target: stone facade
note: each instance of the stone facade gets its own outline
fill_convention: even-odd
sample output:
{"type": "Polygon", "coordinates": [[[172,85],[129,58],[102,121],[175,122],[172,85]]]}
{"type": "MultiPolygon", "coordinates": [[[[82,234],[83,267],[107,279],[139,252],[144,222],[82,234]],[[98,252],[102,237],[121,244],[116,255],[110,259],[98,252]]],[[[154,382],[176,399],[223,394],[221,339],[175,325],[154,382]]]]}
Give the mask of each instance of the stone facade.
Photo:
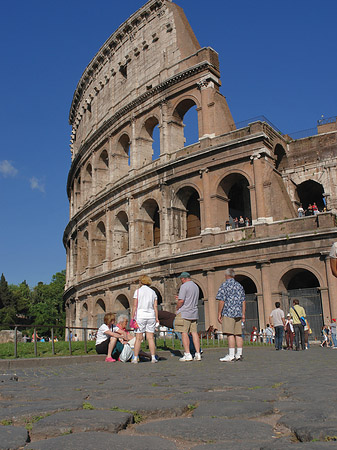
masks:
{"type": "Polygon", "coordinates": [[[320,322],[337,316],[336,285],[330,274],[327,258],[330,246],[337,237],[334,214],[337,207],[336,177],[337,139],[336,121],[318,130],[318,135],[298,140],[284,136],[264,121],[256,121],[243,128],[236,128],[225,98],[219,92],[220,76],[217,52],[210,48],[201,48],[181,8],[168,0],[150,0],[124,23],[105,43],[83,73],[75,92],[70,111],[72,163],[68,178],[67,188],[70,204],[70,220],[64,233],[64,243],[67,253],[66,302],[68,327],[98,327],[105,312],[129,309],[140,273],[150,275],[163,309],[174,310],[179,272],[187,270],[200,288],[200,328],[217,327],[217,307],[215,296],[227,267],[233,267],[245,288],[249,302],[247,329],[254,324],[264,329],[275,300],[281,300],[286,310],[290,299],[297,294],[307,307],[313,306],[312,318],[317,332],[320,322]],[[199,142],[185,147],[184,116],[192,107],[196,108],[199,142]],[[301,201],[305,206],[312,201],[327,211],[316,216],[297,218],[297,209],[301,201]],[[249,221],[249,226],[234,228],[233,219],[241,216],[249,221]],[[160,155],[154,152],[154,131],[159,130],[160,155]]]}

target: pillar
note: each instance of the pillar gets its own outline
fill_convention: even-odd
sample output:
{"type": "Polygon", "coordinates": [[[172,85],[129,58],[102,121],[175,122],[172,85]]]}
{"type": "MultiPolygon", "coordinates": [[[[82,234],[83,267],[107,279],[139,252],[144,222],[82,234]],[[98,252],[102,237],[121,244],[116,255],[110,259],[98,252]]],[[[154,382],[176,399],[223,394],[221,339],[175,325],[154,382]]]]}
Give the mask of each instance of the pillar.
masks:
{"type": "Polygon", "coordinates": [[[217,319],[218,306],[215,296],[216,298],[215,285],[215,271],[216,270],[212,269],[207,271],[207,286],[208,296],[207,294],[208,302],[208,316],[209,322],[208,326],[213,326],[214,328],[218,328],[219,326],[217,319]]]}
{"type": "Polygon", "coordinates": [[[265,327],[266,323],[268,323],[270,314],[273,309],[270,281],[270,261],[264,261],[260,263],[261,279],[262,293],[263,295],[261,305],[259,301],[259,303],[260,327],[265,327]],[[260,307],[263,305],[263,309],[260,313],[260,307]],[[264,319],[264,324],[261,324],[261,319],[264,319]]]}

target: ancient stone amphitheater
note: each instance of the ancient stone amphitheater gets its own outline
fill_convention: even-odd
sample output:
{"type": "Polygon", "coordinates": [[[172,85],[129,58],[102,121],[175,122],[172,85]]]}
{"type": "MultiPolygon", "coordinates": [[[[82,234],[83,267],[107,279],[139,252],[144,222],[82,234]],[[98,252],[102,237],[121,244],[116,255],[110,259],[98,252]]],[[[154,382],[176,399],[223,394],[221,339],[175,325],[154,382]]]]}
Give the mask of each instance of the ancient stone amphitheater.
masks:
{"type": "Polygon", "coordinates": [[[218,55],[212,48],[201,48],[181,8],[168,0],[150,0],[122,24],[101,47],[81,76],[74,94],[70,111],[72,161],[67,184],[70,207],[70,220],[64,232],[64,243],[67,254],[67,272],[65,297],[68,327],[96,327],[100,325],[105,312],[128,310],[140,274],[150,274],[162,308],[172,310],[179,285],[178,274],[187,270],[200,289],[200,330],[216,324],[217,307],[215,296],[227,267],[233,267],[247,294],[247,332],[254,326],[264,328],[275,301],[280,300],[286,312],[295,295],[307,309],[314,333],[318,333],[323,321],[337,316],[336,286],[328,267],[328,250],[337,236],[334,213],[337,205],[336,178],[337,135],[336,118],[321,122],[312,136],[300,139],[282,134],[264,118],[244,124],[235,124],[225,98],[220,92],[220,76],[218,55]],[[195,114],[196,142],[187,146],[184,120],[191,111],[195,114]],[[323,213],[298,218],[297,211],[300,202],[306,208],[314,201],[323,213]]]}

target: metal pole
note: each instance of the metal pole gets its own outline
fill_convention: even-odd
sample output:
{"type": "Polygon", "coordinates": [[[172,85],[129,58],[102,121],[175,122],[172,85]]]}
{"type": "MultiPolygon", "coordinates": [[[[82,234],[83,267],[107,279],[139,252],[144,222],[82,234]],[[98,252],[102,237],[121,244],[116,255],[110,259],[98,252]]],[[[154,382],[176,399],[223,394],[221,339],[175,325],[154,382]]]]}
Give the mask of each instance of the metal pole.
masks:
{"type": "Polygon", "coordinates": [[[51,330],[51,334],[52,346],[52,355],[55,355],[54,334],[54,330],[52,326],[51,330]]]}
{"type": "Polygon", "coordinates": [[[172,332],[172,347],[175,348],[175,334],[176,333],[172,332]]]}
{"type": "Polygon", "coordinates": [[[70,336],[71,338],[70,333],[70,328],[68,328],[68,332],[69,348],[69,353],[71,357],[72,354],[71,340],[70,336]]]}
{"type": "Polygon", "coordinates": [[[17,352],[17,327],[15,327],[14,343],[14,358],[17,358],[18,357],[17,352]]]}
{"type": "Polygon", "coordinates": [[[87,352],[87,330],[88,329],[84,328],[84,350],[86,354],[87,352]]]}
{"type": "Polygon", "coordinates": [[[36,327],[34,327],[34,351],[35,357],[39,356],[37,354],[37,340],[36,327]]]}

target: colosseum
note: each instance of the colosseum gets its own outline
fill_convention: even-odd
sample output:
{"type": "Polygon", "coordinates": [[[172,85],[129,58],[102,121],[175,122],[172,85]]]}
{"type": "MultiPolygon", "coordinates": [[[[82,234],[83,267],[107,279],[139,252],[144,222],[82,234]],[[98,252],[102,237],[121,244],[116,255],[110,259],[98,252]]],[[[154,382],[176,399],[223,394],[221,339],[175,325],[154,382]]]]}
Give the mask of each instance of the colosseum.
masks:
{"type": "Polygon", "coordinates": [[[295,296],[306,309],[314,336],[319,336],[322,323],[337,316],[337,283],[329,271],[329,249],[337,237],[335,213],[337,209],[337,128],[336,117],[318,122],[316,130],[311,136],[298,138],[283,134],[264,117],[241,124],[235,124],[225,97],[220,93],[220,76],[218,54],[211,47],[201,48],[181,8],[169,0],[150,0],[123,23],[102,46],[86,68],[76,87],[70,111],[72,161],[66,187],[70,204],[70,217],[63,239],[67,255],[65,298],[68,327],[99,327],[106,311],[128,311],[141,273],[150,275],[162,309],[174,310],[180,273],[187,270],[200,289],[199,330],[217,326],[217,304],[215,297],[226,268],[233,267],[245,289],[247,301],[247,333],[254,326],[264,329],[275,301],[280,301],[286,311],[295,296]],[[195,110],[196,142],[186,145],[184,116],[195,110]],[[309,205],[315,203],[320,213],[311,215],[309,205]],[[297,217],[300,203],[307,212],[303,217],[297,217]]]}

